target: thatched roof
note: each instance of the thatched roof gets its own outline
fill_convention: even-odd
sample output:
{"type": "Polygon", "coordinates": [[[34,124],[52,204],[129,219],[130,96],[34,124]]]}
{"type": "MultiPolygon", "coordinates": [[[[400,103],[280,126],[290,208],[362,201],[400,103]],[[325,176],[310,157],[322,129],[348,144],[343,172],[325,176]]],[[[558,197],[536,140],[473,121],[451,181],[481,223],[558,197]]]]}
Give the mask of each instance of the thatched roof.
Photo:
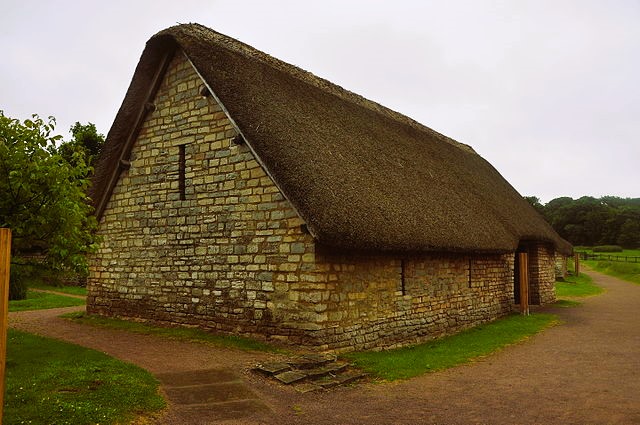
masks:
{"type": "Polygon", "coordinates": [[[168,28],[150,39],[143,53],[124,101],[107,138],[104,153],[97,165],[93,196],[100,216],[118,173],[118,162],[128,156],[127,140],[133,134],[142,106],[154,89],[154,79],[167,53],[180,49],[185,53],[228,112],[247,142],[278,186],[304,219],[312,235],[322,244],[339,248],[394,251],[438,251],[503,252],[515,250],[520,240],[541,240],[551,242],[561,251],[568,252],[571,248],[490,164],[471,149],[410,119],[291,65],[287,64],[238,41],[195,23],[168,28]]]}

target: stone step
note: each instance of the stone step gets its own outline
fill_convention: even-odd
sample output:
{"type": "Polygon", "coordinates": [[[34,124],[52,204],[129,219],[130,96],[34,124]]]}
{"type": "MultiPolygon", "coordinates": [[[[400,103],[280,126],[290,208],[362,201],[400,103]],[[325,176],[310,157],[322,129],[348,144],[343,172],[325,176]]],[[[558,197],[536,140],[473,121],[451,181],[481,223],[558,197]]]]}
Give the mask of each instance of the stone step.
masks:
{"type": "Polygon", "coordinates": [[[323,388],[323,389],[327,389],[342,385],[346,385],[361,379],[363,379],[367,376],[365,373],[358,371],[349,371],[332,377],[327,376],[314,382],[314,384],[319,386],[323,388]]]}
{"type": "Polygon", "coordinates": [[[347,369],[351,365],[348,363],[333,363],[318,368],[310,369],[305,371],[307,375],[310,379],[314,379],[322,377],[339,373],[347,369]]]}
{"type": "Polygon", "coordinates": [[[336,361],[337,357],[333,355],[313,354],[306,354],[299,357],[288,362],[289,365],[294,369],[302,370],[307,369],[316,369],[320,367],[336,361]]]}
{"type": "Polygon", "coordinates": [[[345,385],[365,377],[366,376],[363,372],[349,370],[350,364],[346,362],[337,361],[337,357],[332,355],[308,354],[293,359],[288,361],[280,362],[258,364],[253,370],[258,373],[268,376],[283,384],[295,386],[296,390],[303,393],[331,388],[341,385],[345,385]]]}
{"type": "Polygon", "coordinates": [[[253,370],[257,372],[268,376],[272,376],[276,375],[292,370],[292,367],[288,363],[282,362],[271,362],[267,363],[262,363],[257,365],[253,370]]]}
{"type": "Polygon", "coordinates": [[[307,374],[301,371],[291,370],[275,375],[273,375],[275,379],[285,384],[291,384],[297,382],[302,381],[307,379],[307,374]]]}

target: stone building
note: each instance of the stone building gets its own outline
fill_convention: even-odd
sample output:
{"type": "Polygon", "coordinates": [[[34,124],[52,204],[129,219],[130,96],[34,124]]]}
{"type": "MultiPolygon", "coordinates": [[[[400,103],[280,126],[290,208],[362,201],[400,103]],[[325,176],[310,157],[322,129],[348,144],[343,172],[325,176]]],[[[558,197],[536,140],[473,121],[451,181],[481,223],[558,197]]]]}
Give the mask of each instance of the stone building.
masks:
{"type": "Polygon", "coordinates": [[[554,268],[556,252],[568,253],[571,249],[492,166],[470,148],[393,111],[200,25],[190,24],[169,28],[149,39],[96,168],[92,195],[103,243],[90,262],[88,312],[95,314],[143,319],[271,338],[319,349],[346,350],[393,346],[451,333],[511,313],[514,299],[514,269],[518,268],[515,251],[529,252],[531,303],[554,302],[554,268]]]}

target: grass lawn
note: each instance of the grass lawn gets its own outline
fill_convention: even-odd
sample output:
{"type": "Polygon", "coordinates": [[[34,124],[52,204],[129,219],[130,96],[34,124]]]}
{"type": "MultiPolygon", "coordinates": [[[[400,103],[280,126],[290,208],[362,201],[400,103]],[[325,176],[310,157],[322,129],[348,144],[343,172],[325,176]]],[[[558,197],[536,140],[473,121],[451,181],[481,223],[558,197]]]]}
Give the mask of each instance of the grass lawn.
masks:
{"type": "MultiPolygon", "coordinates": [[[[592,268],[593,270],[613,276],[633,283],[640,284],[640,263],[632,263],[613,261],[587,260],[582,260],[582,263],[592,268]]],[[[594,253],[595,254],[618,256],[623,256],[640,257],[640,249],[626,249],[622,252],[606,253],[594,253]]],[[[575,247],[575,250],[581,252],[593,253],[593,252],[591,247],[575,247]]],[[[570,268],[572,268],[572,261],[569,261],[570,268]]]]}
{"type": "Polygon", "coordinates": [[[135,366],[112,358],[102,353],[75,345],[9,329],[7,344],[6,391],[3,423],[8,425],[17,424],[105,424],[128,423],[137,416],[151,413],[163,408],[165,403],[158,391],[158,383],[151,374],[135,366]]]}
{"type": "Polygon", "coordinates": [[[596,271],[622,279],[633,283],[640,284],[640,263],[631,263],[607,261],[584,261],[584,263],[596,271]]]}
{"type": "Polygon", "coordinates": [[[563,308],[570,308],[579,306],[583,303],[577,301],[565,299],[558,299],[554,304],[555,306],[563,308]]]}
{"type": "Polygon", "coordinates": [[[84,305],[85,301],[82,299],[75,298],[54,294],[38,292],[29,290],[27,293],[27,298],[24,300],[15,300],[9,302],[9,312],[19,311],[32,310],[46,309],[84,305]]]}
{"type": "Polygon", "coordinates": [[[556,296],[561,299],[579,297],[585,297],[599,294],[603,292],[602,288],[594,284],[592,279],[587,275],[581,272],[579,276],[569,276],[563,281],[556,281],[556,296]]]}
{"type": "Polygon", "coordinates": [[[28,286],[31,288],[60,292],[69,294],[74,295],[87,296],[87,290],[85,287],[75,286],[57,286],[41,284],[32,284],[28,286]]]}
{"type": "Polygon", "coordinates": [[[272,345],[248,338],[232,335],[217,335],[197,328],[152,326],[148,324],[126,320],[87,315],[86,313],[79,312],[62,315],[62,317],[81,323],[96,326],[125,330],[133,333],[156,335],[187,341],[197,341],[210,343],[216,346],[221,347],[234,348],[247,351],[282,352],[284,351],[272,345]]]}
{"type": "Polygon", "coordinates": [[[589,253],[607,255],[630,256],[640,257],[640,249],[625,249],[621,252],[599,252],[601,253],[596,252],[594,253],[592,247],[574,247],[576,252],[585,252],[589,253]]]}
{"type": "Polygon", "coordinates": [[[513,315],[487,324],[478,326],[460,333],[423,344],[393,350],[376,352],[370,351],[345,354],[344,356],[354,362],[355,365],[375,377],[390,381],[414,377],[425,373],[449,368],[490,354],[506,346],[525,339],[556,323],[556,316],[548,314],[536,314],[529,316],[513,315]]]}

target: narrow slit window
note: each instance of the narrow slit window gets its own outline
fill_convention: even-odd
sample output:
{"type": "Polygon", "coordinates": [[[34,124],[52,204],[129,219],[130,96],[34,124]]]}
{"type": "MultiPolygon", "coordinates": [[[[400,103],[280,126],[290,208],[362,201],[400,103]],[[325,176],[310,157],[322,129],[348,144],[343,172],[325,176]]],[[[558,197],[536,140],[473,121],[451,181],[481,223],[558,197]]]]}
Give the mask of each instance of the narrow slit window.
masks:
{"type": "Polygon", "coordinates": [[[179,190],[179,196],[182,201],[186,200],[186,183],[185,179],[186,171],[186,156],[185,145],[179,145],[179,166],[178,170],[179,190]]]}
{"type": "Polygon", "coordinates": [[[468,287],[471,288],[472,288],[472,261],[471,257],[469,257],[468,262],[468,287]]]}
{"type": "Polygon", "coordinates": [[[406,295],[406,288],[405,284],[406,274],[405,267],[406,267],[404,258],[401,261],[400,280],[401,278],[401,293],[403,296],[406,295]]]}

